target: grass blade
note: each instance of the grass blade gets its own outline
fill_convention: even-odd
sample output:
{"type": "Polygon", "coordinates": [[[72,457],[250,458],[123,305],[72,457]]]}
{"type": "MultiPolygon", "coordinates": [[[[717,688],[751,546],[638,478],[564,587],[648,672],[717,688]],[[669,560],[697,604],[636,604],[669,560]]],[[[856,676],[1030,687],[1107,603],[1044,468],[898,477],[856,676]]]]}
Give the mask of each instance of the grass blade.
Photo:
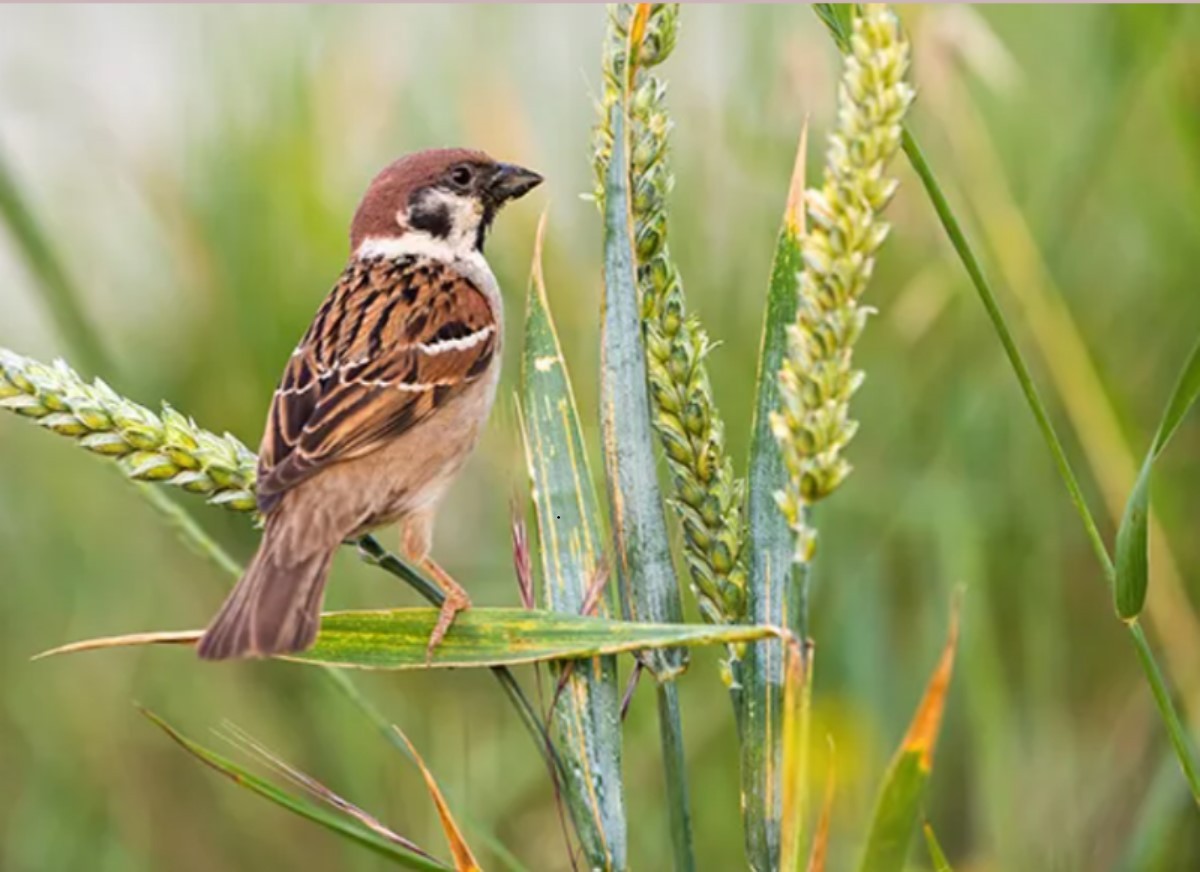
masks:
{"type": "MultiPolygon", "coordinates": [[[[542,563],[544,603],[551,610],[571,615],[591,614],[592,598],[598,615],[610,614],[609,596],[589,596],[589,583],[602,572],[604,556],[599,523],[599,511],[571,382],[548,304],[541,260],[545,215],[539,225],[527,302],[522,374],[522,430],[534,497],[542,563]]],[[[596,868],[621,870],[627,868],[627,839],[621,769],[620,702],[614,656],[574,663],[553,708],[569,788],[565,792],[589,866],[596,868]]]]}
{"type": "Polygon", "coordinates": [[[1128,620],[1140,614],[1145,603],[1149,572],[1148,560],[1149,534],[1148,530],[1150,477],[1153,466],[1200,392],[1200,342],[1194,348],[1180,375],[1126,505],[1116,539],[1116,562],[1115,601],[1118,614],[1123,619],[1128,620]]]}
{"type": "Polygon", "coordinates": [[[926,821],[923,826],[923,831],[935,872],[953,872],[952,868],[949,863],[937,839],[931,824],[926,821]]]}
{"type": "MultiPolygon", "coordinates": [[[[1116,588],[1116,569],[1101,536],[1028,368],[1018,349],[989,283],[917,141],[906,127],[902,147],[923,184],[947,235],[965,267],[1001,342],[1032,413],[1052,455],[1095,554],[1111,587],[1116,588]]],[[[1194,800],[1200,806],[1200,773],[1190,741],[1178,715],[1155,657],[1136,619],[1126,621],[1142,669],[1194,800]]]]}
{"type": "Polygon", "coordinates": [[[435,806],[455,862],[456,872],[481,872],[480,867],[465,839],[460,828],[454,818],[436,780],[410,740],[398,727],[392,727],[408,748],[411,757],[421,772],[435,806]]]}
{"type": "MultiPolygon", "coordinates": [[[[787,349],[788,326],[795,321],[804,219],[805,161],[807,149],[807,123],[801,134],[782,227],[776,245],[767,298],[758,368],[757,389],[749,464],[749,487],[746,504],[748,535],[747,618],[790,628],[803,639],[806,631],[803,605],[807,564],[794,564],[794,535],[774,496],[785,486],[787,475],[780,447],[772,431],[770,417],[780,404],[779,372],[787,349]]],[[[782,743],[786,734],[782,726],[785,648],[781,643],[768,641],[747,647],[741,671],[742,689],[734,696],[741,732],[741,779],[747,856],[761,868],[769,868],[780,849],[782,743]]]]}
{"type": "Polygon", "coordinates": [[[295,797],[233,762],[185,737],[152,712],[143,709],[143,714],[190,754],[235,783],[296,814],[306,818],[348,839],[356,842],[405,868],[435,872],[452,869],[405,840],[409,848],[360,824],[332,814],[305,800],[295,797]]]}
{"type": "MultiPolygon", "coordinates": [[[[627,41],[622,48],[626,62],[612,68],[621,79],[617,84],[617,98],[607,110],[607,126],[613,139],[603,181],[604,255],[605,285],[602,324],[601,408],[609,502],[613,517],[617,579],[626,616],[638,621],[681,622],[682,602],[672,563],[656,466],[645,358],[635,270],[636,260],[632,230],[628,129],[629,80],[641,48],[650,5],[640,3],[630,19],[627,41]]],[[[669,648],[648,654],[643,661],[657,678],[660,725],[676,870],[686,872],[695,868],[677,688],[672,680],[688,665],[685,651],[669,648]]]]}
{"type": "Polygon", "coordinates": [[[849,51],[849,41],[853,28],[853,17],[858,4],[848,3],[816,3],[813,8],[815,12],[833,36],[840,51],[845,52],[849,51]]]}
{"type": "Polygon", "coordinates": [[[913,832],[920,814],[924,790],[932,768],[933,753],[940,728],[952,674],[959,629],[959,607],[957,596],[951,611],[948,639],[906,735],[886,774],[875,809],[864,855],[859,867],[860,872],[893,872],[904,868],[913,832]]]}
{"type": "MultiPolygon", "coordinates": [[[[427,662],[425,649],[439,611],[431,608],[408,608],[391,610],[331,612],[323,615],[319,638],[313,648],[303,653],[277,658],[299,662],[382,670],[489,667],[566,659],[579,659],[651,649],[754,641],[778,635],[776,628],[728,625],[662,624],[617,621],[549,612],[502,608],[472,608],[461,613],[443,642],[427,662]]],[[[38,655],[36,659],[67,653],[152,644],[193,645],[203,633],[202,629],[176,632],[152,632],[94,639],[62,646],[38,655]]]]}
{"type": "MultiPolygon", "coordinates": [[[[617,574],[627,614],[630,619],[655,622],[677,622],[682,620],[681,598],[672,563],[656,466],[635,270],[636,261],[632,236],[626,100],[625,94],[611,110],[610,123],[614,138],[605,185],[604,238],[605,293],[602,326],[602,415],[606,468],[613,519],[617,574]]],[[[686,657],[679,651],[662,651],[647,659],[647,665],[661,681],[677,674],[686,667],[686,657]]]]}

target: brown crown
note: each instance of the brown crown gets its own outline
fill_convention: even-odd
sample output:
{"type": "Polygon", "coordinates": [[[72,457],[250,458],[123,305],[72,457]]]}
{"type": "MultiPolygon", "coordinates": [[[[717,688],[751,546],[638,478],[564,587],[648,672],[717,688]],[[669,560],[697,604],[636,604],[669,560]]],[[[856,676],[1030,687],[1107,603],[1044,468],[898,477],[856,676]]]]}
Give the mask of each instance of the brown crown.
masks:
{"type": "Polygon", "coordinates": [[[351,223],[351,251],[357,250],[364,239],[373,236],[394,236],[397,229],[395,217],[398,210],[407,205],[411,193],[438,180],[455,164],[469,162],[479,165],[491,165],[496,162],[484,152],[468,149],[451,148],[423,150],[397,159],[377,174],[368,187],[351,223]]]}

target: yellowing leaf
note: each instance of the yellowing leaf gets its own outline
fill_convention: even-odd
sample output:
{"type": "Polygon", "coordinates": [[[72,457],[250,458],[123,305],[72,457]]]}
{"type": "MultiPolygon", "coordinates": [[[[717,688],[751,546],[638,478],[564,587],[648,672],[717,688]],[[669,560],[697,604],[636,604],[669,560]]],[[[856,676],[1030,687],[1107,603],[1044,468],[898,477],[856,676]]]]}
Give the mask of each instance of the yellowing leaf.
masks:
{"type": "Polygon", "coordinates": [[[959,598],[957,594],[952,605],[947,642],[906,735],[887,771],[875,808],[864,854],[859,866],[860,872],[896,872],[904,867],[932,765],[933,752],[939,731],[951,678],[958,635],[959,598]]]}
{"type": "MultiPolygon", "coordinates": [[[[520,664],[549,660],[574,659],[675,646],[689,646],[758,640],[780,635],[776,628],[731,625],[655,624],[604,620],[585,616],[505,608],[472,608],[461,613],[429,662],[426,658],[426,645],[439,611],[429,608],[409,608],[392,610],[335,612],[323,614],[321,632],[313,649],[277,659],[371,669],[458,668],[520,664]]],[[[201,637],[202,630],[174,632],[154,632],[93,639],[66,645],[38,654],[38,658],[67,653],[152,644],[192,645],[201,637]]]]}
{"type": "Polygon", "coordinates": [[[824,872],[828,850],[829,833],[834,801],[836,793],[836,778],[835,749],[831,738],[829,744],[829,762],[826,786],[821,812],[814,838],[808,866],[808,872],[824,872]]]}
{"type": "Polygon", "coordinates": [[[481,872],[481,868],[472,853],[463,836],[435,779],[412,743],[398,727],[392,727],[408,747],[414,761],[420,770],[435,805],[455,863],[456,872],[481,872]]]}
{"type": "Polygon", "coordinates": [[[902,744],[902,750],[919,753],[922,768],[927,772],[931,769],[933,752],[943,717],[946,699],[951,681],[959,631],[959,601],[957,595],[951,610],[948,638],[937,666],[927,685],[925,693],[902,744]]]}

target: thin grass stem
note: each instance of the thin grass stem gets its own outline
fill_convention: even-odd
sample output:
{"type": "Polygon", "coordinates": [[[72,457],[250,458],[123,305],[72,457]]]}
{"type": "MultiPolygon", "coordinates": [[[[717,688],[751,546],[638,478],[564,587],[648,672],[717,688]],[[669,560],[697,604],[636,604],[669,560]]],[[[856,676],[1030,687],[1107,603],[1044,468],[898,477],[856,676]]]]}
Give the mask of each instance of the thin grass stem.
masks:
{"type": "Polygon", "coordinates": [[[967,271],[1010,362],[1029,407],[1048,446],[1074,506],[1082,521],[1090,544],[1111,585],[1115,579],[1115,568],[1102,537],[1051,421],[1048,412],[1002,313],[995,295],[919,145],[906,126],[902,136],[902,148],[921,181],[951,243],[967,271]]]}
{"type": "MultiPolygon", "coordinates": [[[[906,126],[902,138],[902,147],[923,185],[950,241],[963,264],[1001,342],[1039,429],[1045,440],[1075,508],[1084,526],[1087,537],[1111,589],[1115,586],[1115,566],[1091,512],[1027,366],[1009,329],[994,293],[920,146],[906,126]]],[[[1200,776],[1186,731],[1180,720],[1152,650],[1138,621],[1125,621],[1133,639],[1138,658],[1179,763],[1195,801],[1200,806],[1200,776]]]]}
{"type": "Polygon", "coordinates": [[[682,727],[677,682],[667,681],[656,684],[662,750],[668,795],[669,818],[676,872],[696,872],[694,849],[693,830],[688,793],[685,750],[682,741],[682,727]]]}

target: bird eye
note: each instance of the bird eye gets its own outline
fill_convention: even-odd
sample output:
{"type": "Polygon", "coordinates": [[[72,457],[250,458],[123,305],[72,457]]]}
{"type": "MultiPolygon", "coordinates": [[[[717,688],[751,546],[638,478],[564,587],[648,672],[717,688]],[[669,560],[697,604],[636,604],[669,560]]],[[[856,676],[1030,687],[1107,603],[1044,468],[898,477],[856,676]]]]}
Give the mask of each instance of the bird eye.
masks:
{"type": "Polygon", "coordinates": [[[472,168],[467,165],[461,165],[454,168],[451,172],[451,179],[455,185],[466,187],[472,182],[474,175],[472,168]]]}

